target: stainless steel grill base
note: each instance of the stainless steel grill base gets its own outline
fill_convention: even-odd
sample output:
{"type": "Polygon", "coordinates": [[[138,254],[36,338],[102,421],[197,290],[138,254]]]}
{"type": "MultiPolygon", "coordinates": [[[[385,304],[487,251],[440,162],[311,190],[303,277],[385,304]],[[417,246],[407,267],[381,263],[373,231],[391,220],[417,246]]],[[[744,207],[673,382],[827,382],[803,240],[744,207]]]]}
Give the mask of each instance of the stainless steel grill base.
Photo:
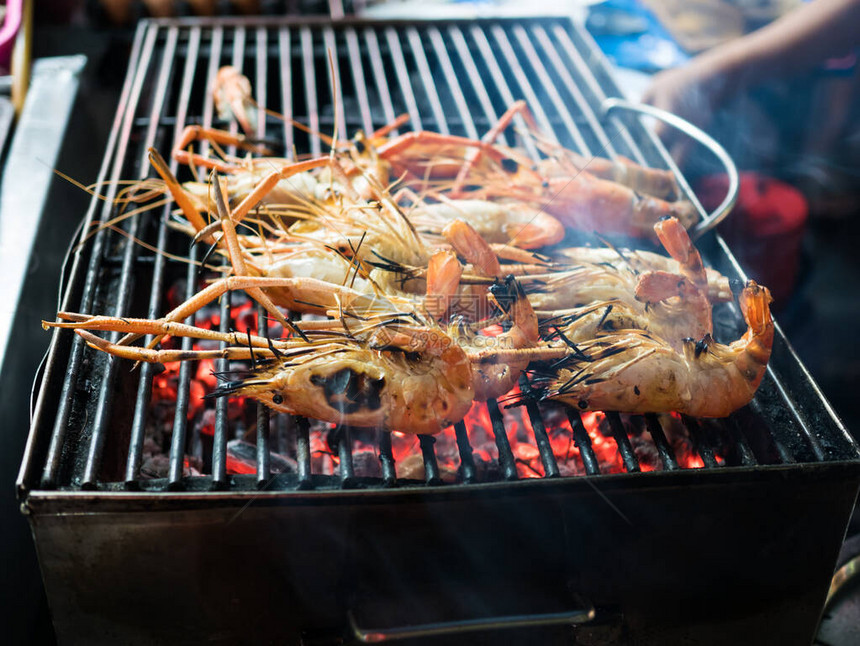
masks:
{"type": "MultiPolygon", "coordinates": [[[[231,643],[350,643],[349,613],[359,628],[378,633],[466,617],[497,623],[510,616],[529,614],[540,620],[553,613],[595,607],[595,620],[577,628],[553,629],[559,641],[526,643],[572,643],[577,634],[614,634],[614,643],[809,644],[812,640],[848,514],[856,494],[856,468],[833,464],[775,468],[759,472],[702,474],[692,471],[658,474],[604,476],[597,485],[587,478],[550,480],[449,489],[285,494],[112,495],[48,494],[31,497],[29,505],[43,573],[60,643],[105,644],[194,643],[204,641],[231,643]]],[[[455,643],[449,636],[436,643],[455,643]]]]}

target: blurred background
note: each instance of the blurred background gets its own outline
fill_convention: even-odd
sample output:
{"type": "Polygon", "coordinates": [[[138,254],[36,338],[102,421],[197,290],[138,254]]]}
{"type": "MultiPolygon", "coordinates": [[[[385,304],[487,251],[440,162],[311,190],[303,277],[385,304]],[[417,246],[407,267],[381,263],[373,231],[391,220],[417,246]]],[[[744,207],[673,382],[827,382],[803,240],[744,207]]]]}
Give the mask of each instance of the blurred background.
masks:
{"type": "MultiPolygon", "coordinates": [[[[4,643],[54,643],[28,526],[17,507],[13,485],[24,447],[29,423],[29,390],[49,337],[41,332],[39,320],[52,316],[64,251],[78,222],[43,219],[52,204],[77,205],[68,212],[84,213],[87,195],[65,182],[46,182],[43,196],[34,187],[20,203],[21,185],[10,187],[12,170],[30,177],[51,175],[54,167],[87,184],[96,177],[127,66],[135,25],[140,18],[178,16],[303,15],[431,18],[529,14],[569,14],[583,21],[613,65],[630,98],[638,99],[646,92],[655,73],[688,65],[696,56],[760,28],[801,5],[800,0],[637,0],[520,2],[444,2],[433,0],[386,2],[338,0],[5,0],[0,7],[0,150],[3,167],[3,206],[0,210],[0,250],[5,276],[0,294],[0,406],[0,550],[6,570],[0,605],[5,614],[4,643]],[[36,62],[70,55],[77,82],[67,108],[27,103],[36,62]]],[[[858,241],[860,204],[860,67],[857,62],[860,33],[856,45],[789,78],[765,79],[707,109],[704,127],[731,153],[743,175],[739,206],[720,228],[749,275],[770,287],[776,298],[775,315],[801,358],[850,430],[860,435],[860,346],[854,338],[854,322],[860,320],[858,241]]],[[[706,206],[721,201],[726,183],[705,160],[680,150],[682,167],[706,206]]]]}

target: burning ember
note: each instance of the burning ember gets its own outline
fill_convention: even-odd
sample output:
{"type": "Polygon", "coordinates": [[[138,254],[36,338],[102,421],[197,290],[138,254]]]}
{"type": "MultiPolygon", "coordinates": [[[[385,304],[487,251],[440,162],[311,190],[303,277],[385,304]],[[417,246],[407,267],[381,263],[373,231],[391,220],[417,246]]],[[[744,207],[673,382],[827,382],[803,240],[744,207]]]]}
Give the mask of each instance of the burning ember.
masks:
{"type": "MultiPolygon", "coordinates": [[[[199,475],[210,462],[215,425],[215,402],[203,398],[217,386],[215,361],[209,360],[197,361],[190,383],[187,415],[190,445],[185,460],[185,475],[199,475]]],[[[169,363],[153,380],[152,408],[146,446],[148,455],[141,473],[145,477],[163,477],[167,471],[169,446],[179,380],[180,362],[169,363]]],[[[229,474],[256,474],[256,401],[236,396],[227,399],[227,414],[233,434],[228,443],[227,470],[229,474]]],[[[525,405],[499,406],[518,478],[544,478],[545,472],[533,425],[525,405]]],[[[546,433],[561,476],[580,476],[586,474],[583,450],[564,407],[556,405],[542,405],[541,412],[546,433]]],[[[492,419],[487,404],[475,402],[464,421],[479,481],[500,480],[503,476],[492,419]]],[[[585,411],[580,416],[600,472],[606,474],[626,472],[613,429],[605,413],[585,411]]],[[[339,444],[344,430],[331,423],[309,420],[309,436],[313,474],[335,476],[340,474],[339,444]]],[[[270,416],[270,462],[272,474],[297,472],[295,420],[285,415],[270,416]]],[[[391,433],[391,446],[398,480],[425,480],[425,469],[419,436],[396,431],[391,433]]],[[[379,432],[372,429],[349,429],[355,477],[381,478],[379,432]]],[[[663,470],[663,464],[642,416],[619,416],[641,471],[663,470]]],[[[663,415],[660,421],[680,468],[700,468],[704,466],[679,415],[663,415]]],[[[462,479],[460,453],[455,430],[452,426],[432,438],[442,482],[456,482],[462,479]]],[[[258,322],[254,302],[236,293],[232,310],[232,328],[240,332],[256,333],[258,322]]],[[[195,325],[216,330],[220,324],[220,308],[215,304],[197,313],[195,325]]],[[[197,341],[193,349],[210,349],[213,342],[197,341]]],[[[269,322],[272,338],[282,333],[279,325],[269,322]]],[[[178,340],[167,338],[162,342],[165,347],[178,346],[178,340]]]]}

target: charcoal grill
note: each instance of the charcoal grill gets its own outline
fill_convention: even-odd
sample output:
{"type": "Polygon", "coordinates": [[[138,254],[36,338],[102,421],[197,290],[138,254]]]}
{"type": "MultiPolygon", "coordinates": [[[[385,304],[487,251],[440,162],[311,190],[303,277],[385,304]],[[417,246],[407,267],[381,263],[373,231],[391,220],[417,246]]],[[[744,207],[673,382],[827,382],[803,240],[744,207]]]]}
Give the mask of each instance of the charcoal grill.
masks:
{"type": "MultiPolygon", "coordinates": [[[[64,643],[230,642],[337,643],[401,638],[421,642],[444,633],[467,641],[514,635],[522,643],[740,643],[810,643],[814,634],[860,478],[857,447],[778,329],[771,364],[754,402],[723,421],[684,420],[704,467],[681,468],[657,417],[608,416],[625,472],[603,474],[575,410],[568,414],[585,476],[561,477],[537,403],[526,406],[543,469],[542,478],[520,479],[497,401],[488,403],[500,467],[489,475],[476,469],[466,428],[457,425],[460,468],[454,484],[441,478],[432,438],[420,439],[424,479],[399,479],[389,435],[379,437],[380,477],[358,476],[353,463],[353,428],[333,433],[340,466],[334,476],[313,472],[306,419],[283,419],[295,442],[296,468],[285,474],[271,469],[269,412],[261,408],[256,419],[256,474],[227,475],[227,442],[235,431],[222,399],[218,401],[211,455],[202,475],[187,475],[182,462],[196,440],[186,423],[192,365],[181,366],[167,476],[148,480],[139,472],[155,367],[130,372],[125,363],[87,349],[73,333],[54,333],[40,385],[18,487],[24,511],[30,518],[57,633],[64,643]],[[633,422],[648,426],[663,469],[643,473],[627,432],[633,422]],[[725,440],[717,450],[714,432],[725,440]]],[[[219,66],[232,63],[251,78],[257,100],[318,132],[374,130],[407,111],[411,127],[479,137],[515,99],[526,98],[542,128],[582,154],[625,155],[642,164],[678,170],[637,116],[604,114],[604,100],[622,95],[591,38],[576,25],[562,18],[416,23],[307,19],[149,20],[140,23],[100,175],[113,198],[117,179],[147,176],[146,149],[168,150],[185,124],[215,125],[209,87],[219,66]]],[[[168,228],[165,217],[137,217],[87,235],[114,215],[109,203],[94,199],[85,216],[86,241],[73,256],[61,307],[73,311],[159,316],[170,281],[186,276],[190,296],[198,270],[150,249],[188,255],[188,241],[168,228]]],[[[300,152],[324,153],[323,139],[270,117],[260,122],[258,135],[300,152]]],[[[745,278],[721,238],[711,232],[699,241],[709,264],[731,277],[745,278]]],[[[716,311],[716,336],[736,339],[742,320],[730,304],[716,311]]],[[[230,326],[230,298],[221,303],[221,326],[230,326]]]]}

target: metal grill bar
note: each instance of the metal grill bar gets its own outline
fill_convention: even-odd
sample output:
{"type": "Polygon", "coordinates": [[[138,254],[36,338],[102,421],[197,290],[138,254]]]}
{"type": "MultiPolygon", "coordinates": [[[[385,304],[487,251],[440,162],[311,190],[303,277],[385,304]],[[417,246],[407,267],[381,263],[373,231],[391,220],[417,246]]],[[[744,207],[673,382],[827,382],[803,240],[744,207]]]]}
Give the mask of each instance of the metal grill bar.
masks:
{"type": "Polygon", "coordinates": [[[493,433],[498,451],[499,464],[502,472],[502,477],[506,480],[516,480],[518,476],[515,461],[507,436],[501,412],[495,399],[489,399],[487,402],[488,410],[490,415],[493,433]]]}
{"type": "Polygon", "coordinates": [[[352,449],[353,445],[351,429],[347,426],[342,426],[335,429],[334,434],[337,442],[341,485],[342,488],[352,488],[355,483],[355,473],[352,455],[352,449]]]}
{"type": "MultiPolygon", "coordinates": [[[[322,154],[321,127],[328,127],[330,114],[342,138],[359,121],[365,130],[394,120],[397,102],[408,110],[414,130],[426,127],[445,133],[456,129],[475,139],[513,100],[526,98],[541,128],[550,136],[570,137],[581,152],[619,153],[654,165],[663,153],[634,122],[628,129],[613,119],[621,134],[608,136],[597,113],[606,94],[608,72],[581,45],[589,40],[575,28],[535,21],[468,24],[465,33],[460,25],[397,28],[391,25],[369,26],[300,24],[293,26],[248,22],[185,31],[153,21],[138,31],[132,69],[126,81],[124,106],[115,123],[115,158],[106,158],[100,178],[118,179],[130,149],[132,128],[147,128],[138,142],[144,167],[146,147],[159,137],[159,124],[171,123],[174,139],[188,121],[200,120],[205,128],[213,122],[212,82],[229,46],[231,64],[241,70],[245,62],[253,60],[251,72],[256,101],[264,107],[270,99],[281,99],[280,113],[308,125],[310,154],[322,154]],[[189,115],[199,55],[208,51],[209,59],[202,115],[189,115]],[[171,85],[173,59],[181,42],[186,56],[180,83],[171,85]],[[280,92],[268,86],[269,63],[279,65],[280,92]],[[173,115],[169,92],[178,95],[173,115]],[[319,78],[328,79],[329,89],[319,87],[319,78]],[[294,95],[294,83],[304,88],[294,95]],[[328,51],[336,65],[329,67],[328,51]]],[[[686,419],[687,429],[708,469],[721,465],[708,439],[719,432],[732,440],[732,453],[723,455],[731,465],[752,466],[762,462],[753,451],[765,450],[764,462],[831,459],[832,445],[820,442],[804,414],[771,367],[759,403],[754,402],[751,413],[711,427],[686,419]],[[743,420],[752,415],[768,420],[767,410],[788,404],[787,431],[761,441],[743,420]]],[[[286,450],[282,430],[294,430],[298,488],[324,482],[347,488],[357,485],[350,429],[337,429],[338,478],[313,475],[308,420],[282,416],[271,427],[281,429],[276,437],[269,437],[269,410],[259,405],[256,420],[256,485],[263,487],[272,480],[271,450],[286,450]]],[[[188,440],[187,417],[193,363],[184,361],[180,369],[167,487],[182,488],[188,440]]],[[[117,314],[125,312],[124,300],[130,297],[136,245],[127,244],[106,258],[104,232],[98,233],[80,310],[86,312],[93,299],[93,268],[119,263],[117,314]]],[[[139,487],[144,430],[154,371],[148,364],[141,370],[124,471],[127,487],[139,487]]],[[[104,405],[87,428],[81,485],[98,488],[110,406],[104,405]]],[[[226,446],[230,437],[225,398],[218,398],[210,475],[214,488],[243,486],[228,479],[226,446]]],[[[43,472],[44,483],[53,486],[65,476],[63,452],[71,404],[61,401],[43,472]]],[[[489,401],[488,408],[502,479],[517,480],[517,465],[497,402],[489,401]]],[[[559,476],[559,466],[537,402],[525,402],[545,477],[559,476]]],[[[566,414],[587,475],[600,474],[600,466],[579,413],[571,408],[566,414]]],[[[460,460],[460,481],[467,483],[480,479],[466,428],[462,421],[453,428],[460,460]]],[[[148,316],[159,315],[166,261],[163,253],[143,257],[138,264],[152,263],[153,283],[148,292],[148,316]]],[[[607,417],[626,471],[641,470],[620,415],[611,413],[607,417]]],[[[681,469],[656,415],[644,417],[664,470],[681,469]]],[[[427,485],[442,484],[433,438],[419,437],[427,485]]],[[[398,483],[390,435],[382,432],[379,446],[383,485],[398,483]]],[[[305,140],[287,120],[282,138],[289,152],[305,140]]],[[[74,340],[69,365],[74,380],[80,370],[82,343],[74,340]]],[[[100,392],[107,405],[115,359],[108,359],[100,392]]],[[[168,236],[164,218],[156,230],[158,252],[166,251],[168,236]]],[[[229,297],[222,300],[220,329],[230,329],[229,297]]],[[[188,297],[196,293],[197,269],[187,267],[188,297]]],[[[268,133],[267,120],[261,111],[255,134],[264,139],[268,133]]],[[[134,220],[125,235],[136,234],[142,224],[134,220]]],[[[198,441],[190,454],[204,458],[198,441]]],[[[263,335],[269,328],[257,307],[263,335]]],[[[227,372],[230,363],[220,359],[218,369],[227,372]]],[[[204,155],[210,147],[204,140],[198,147],[204,155]]],[[[191,339],[183,339],[183,348],[192,348],[191,339]]],[[[503,137],[515,139],[513,127],[503,137]]],[[[198,259],[201,253],[193,248],[191,258],[198,259]]],[[[514,124],[525,125],[518,115],[514,124]]],[[[100,219],[109,217],[105,207],[100,219]]]]}
{"type": "Polygon", "coordinates": [[[544,477],[557,477],[560,475],[556,459],[539,409],[535,402],[529,400],[526,406],[529,417],[540,454],[541,460],[544,470],[544,477]]]}
{"type": "MultiPolygon", "coordinates": [[[[499,115],[496,111],[467,44],[465,37],[459,27],[451,26],[447,31],[458,53],[460,60],[464,66],[471,85],[475,92],[487,119],[487,124],[492,124],[499,120],[499,115]]],[[[501,140],[508,145],[513,144],[508,134],[502,133],[501,140]]]]}
{"type": "Polygon", "coordinates": [[[444,134],[449,134],[450,132],[433,78],[425,53],[425,49],[417,30],[413,27],[406,30],[406,36],[411,48],[411,52],[427,95],[436,126],[436,130],[444,134]]]}
{"type": "Polygon", "coordinates": [[[625,467],[628,472],[638,472],[641,470],[637,459],[628,437],[619,413],[615,412],[607,412],[606,415],[613,433],[613,436],[616,442],[625,467]]]}
{"type": "MultiPolygon", "coordinates": [[[[226,397],[219,397],[215,404],[215,423],[212,454],[212,471],[213,488],[221,488],[225,486],[227,477],[226,468],[228,434],[229,430],[228,423],[228,401],[226,397]]],[[[232,295],[228,292],[222,298],[220,306],[220,313],[219,332],[226,333],[231,330],[231,309],[232,295]]],[[[227,359],[218,359],[215,364],[218,371],[222,373],[229,372],[231,362],[227,359]]],[[[219,344],[222,349],[228,347],[224,341],[219,344]]]]}
{"type": "MultiPolygon", "coordinates": [[[[125,479],[127,486],[134,487],[140,474],[145,428],[155,366],[147,363],[141,367],[141,377],[136,401],[135,414],[131,433],[125,479]]],[[[199,29],[192,29],[189,35],[173,134],[174,142],[184,127],[199,47],[201,34],[199,29]]],[[[159,253],[155,257],[151,295],[147,317],[154,319],[159,317],[164,287],[164,277],[165,257],[159,253]]],[[[159,230],[157,247],[160,251],[166,248],[168,231],[166,218],[169,214],[170,206],[163,208],[159,230]]],[[[174,28],[169,33],[171,38],[178,41],[178,29],[174,28]]],[[[170,170],[175,173],[177,169],[177,162],[170,160],[170,170]]],[[[145,342],[148,346],[153,339],[151,335],[146,337],[145,342]]],[[[187,407],[187,392],[181,392],[187,407]]],[[[177,46],[174,42],[172,50],[177,46]]]]}
{"type": "Polygon", "coordinates": [[[267,485],[271,476],[271,462],[269,444],[269,432],[270,416],[269,411],[265,406],[259,405],[257,409],[257,416],[256,425],[257,429],[256,442],[257,482],[258,488],[265,488],[267,485]]]}
{"type": "MultiPolygon", "coordinates": [[[[499,25],[494,25],[490,30],[505,59],[506,63],[513,73],[519,87],[530,106],[541,130],[548,136],[557,139],[556,129],[552,125],[543,107],[543,101],[539,99],[528,78],[503,28],[499,25]]],[[[493,67],[500,70],[498,64],[494,58],[493,67]]]]}
{"type": "MultiPolygon", "coordinates": [[[[543,27],[539,25],[533,28],[533,32],[541,46],[543,54],[551,61],[554,70],[568,92],[574,99],[576,105],[582,113],[599,145],[596,154],[613,157],[617,155],[610,138],[606,134],[600,124],[597,116],[570,73],[569,68],[564,63],[543,27]]],[[[587,155],[595,153],[586,144],[583,153],[587,155]]]]}
{"type": "MultiPolygon", "coordinates": [[[[811,446],[808,435],[809,429],[804,427],[801,421],[792,415],[785,415],[779,421],[782,426],[784,442],[775,437],[773,439],[774,447],[778,453],[781,460],[788,462],[795,462],[798,457],[802,458],[805,449],[811,446]]],[[[767,410],[786,406],[783,397],[786,393],[782,391],[770,376],[766,374],[755,399],[749,404],[749,408],[755,412],[760,419],[767,419],[767,410]]],[[[811,453],[816,456],[813,449],[811,453]]]]}
{"type": "MultiPolygon", "coordinates": [[[[187,439],[187,414],[189,403],[189,390],[193,371],[196,367],[196,362],[183,362],[180,367],[176,408],[170,449],[169,472],[169,487],[173,489],[181,489],[185,466],[185,450],[187,439]]],[[[223,46],[223,28],[217,27],[211,31],[209,39],[209,59],[206,74],[206,89],[211,88],[220,66],[221,53],[223,46]]],[[[185,300],[190,298],[197,292],[198,272],[196,264],[200,259],[199,246],[192,246],[189,252],[190,263],[186,273],[186,285],[185,300]]],[[[211,91],[206,91],[203,102],[201,126],[205,129],[212,128],[214,101],[211,91]]],[[[182,341],[182,349],[186,351],[193,349],[192,339],[185,337],[182,341]]],[[[209,142],[204,140],[198,143],[200,152],[205,155],[209,149],[209,142]]],[[[184,324],[194,325],[195,316],[191,315],[185,319],[184,324]]],[[[175,170],[176,166],[172,164],[171,169],[175,170]]]]}
{"type": "MultiPolygon", "coordinates": [[[[189,403],[191,376],[196,367],[196,362],[189,361],[181,363],[177,387],[177,396],[172,435],[169,456],[169,469],[168,476],[170,488],[176,489],[180,488],[184,469],[184,457],[187,433],[187,415],[189,403]]],[[[194,245],[189,252],[189,263],[186,275],[186,284],[185,299],[191,298],[196,293],[197,271],[196,263],[199,259],[199,246],[194,245]]],[[[182,351],[188,351],[192,350],[192,339],[187,337],[182,340],[182,351]]],[[[184,320],[185,324],[192,325],[194,321],[194,314],[184,320]]]]}
{"type": "Polygon", "coordinates": [[[290,156],[294,148],[294,132],[292,122],[294,118],[292,90],[293,86],[290,30],[285,27],[278,30],[279,56],[279,66],[281,83],[282,99],[281,111],[284,116],[284,122],[283,127],[286,156],[290,156]]]}
{"type": "Polygon", "coordinates": [[[734,443],[738,450],[740,462],[743,466],[752,466],[758,464],[757,460],[737,422],[736,418],[730,417],[727,421],[734,443]]]}
{"type": "Polygon", "coordinates": [[[697,452],[702,459],[706,467],[711,468],[719,466],[719,464],[715,457],[713,450],[704,440],[699,424],[695,419],[682,414],[682,419],[697,452]]]}
{"type": "MultiPolygon", "coordinates": [[[[227,474],[227,445],[230,438],[228,402],[227,398],[220,397],[215,402],[215,423],[213,440],[211,473],[213,489],[224,489],[228,487],[227,474]]],[[[244,72],[244,66],[247,34],[244,26],[238,26],[233,35],[233,44],[230,64],[240,72],[244,72]]],[[[219,332],[226,333],[231,331],[233,327],[231,314],[232,310],[232,294],[228,292],[221,298],[220,307],[219,332]]],[[[223,374],[230,372],[230,359],[218,359],[215,363],[217,370],[223,374]]],[[[230,122],[229,131],[234,135],[238,133],[238,127],[234,120],[230,122]]],[[[236,146],[229,146],[227,150],[229,155],[235,155],[237,151],[236,146]]],[[[218,345],[223,349],[227,347],[227,342],[222,342],[218,345]]],[[[210,104],[209,110],[214,109],[214,104],[210,104]]],[[[215,82],[213,77],[208,88],[215,82]]],[[[217,57],[213,51],[213,60],[217,57]]]]}
{"type": "MultiPolygon", "coordinates": [[[[271,467],[269,434],[270,418],[269,409],[263,404],[258,401],[256,420],[256,453],[257,487],[261,489],[267,485],[271,476],[271,467]]],[[[268,86],[267,62],[268,58],[268,40],[266,30],[259,26],[256,30],[256,100],[258,105],[267,106],[268,86]]],[[[265,309],[257,303],[256,310],[257,329],[261,335],[268,339],[270,335],[265,309]]],[[[267,135],[267,119],[262,110],[258,116],[257,133],[258,138],[265,139],[267,135]]]]}
{"type": "MultiPolygon", "coordinates": [[[[255,30],[256,40],[256,81],[254,85],[254,89],[256,94],[256,101],[258,105],[264,106],[268,105],[267,99],[268,91],[267,58],[268,50],[266,29],[258,28],[255,30]]],[[[266,136],[266,125],[267,121],[265,113],[260,113],[257,123],[257,136],[263,140],[266,136]]]]}
{"type": "Polygon", "coordinates": [[[432,47],[439,62],[444,76],[461,119],[466,136],[472,139],[478,139],[479,135],[472,118],[471,113],[458,79],[441,34],[436,27],[431,27],[427,31],[432,47]]]}
{"type": "Polygon", "coordinates": [[[309,423],[307,419],[303,417],[294,417],[297,435],[296,444],[298,481],[300,489],[308,489],[312,488],[311,467],[311,455],[309,431],[309,423]]]}
{"type": "MultiPolygon", "coordinates": [[[[592,68],[582,55],[579,48],[575,45],[569,32],[563,29],[559,29],[557,24],[552,30],[559,44],[572,65],[571,69],[576,71],[580,88],[587,89],[593,94],[595,105],[600,105],[607,97],[591,70],[592,68]]],[[[626,128],[616,120],[612,121],[618,130],[620,140],[632,154],[634,159],[637,163],[644,164],[648,163],[626,128]]]]}
{"type": "Polygon", "coordinates": [[[474,481],[476,477],[476,470],[472,448],[469,442],[467,430],[464,423],[462,421],[455,423],[455,430],[459,454],[461,463],[462,481],[466,483],[470,483],[474,481]]]}
{"type": "Polygon", "coordinates": [[[332,95],[334,103],[335,117],[338,135],[338,138],[348,138],[344,106],[343,90],[339,71],[340,67],[337,47],[333,30],[329,26],[323,30],[324,43],[328,54],[331,58],[326,60],[327,63],[331,60],[333,64],[327,64],[326,68],[327,69],[329,84],[329,91],[332,95]]]}
{"type": "Polygon", "coordinates": [[[820,443],[812,432],[805,420],[794,404],[792,399],[787,391],[785,386],[777,376],[771,366],[767,367],[767,377],[774,385],[783,401],[793,412],[799,428],[818,461],[825,460],[825,455],[820,443]]]}
{"type": "MultiPolygon", "coordinates": [[[[483,29],[475,25],[470,31],[471,35],[477,46],[496,86],[500,93],[505,104],[511,106],[516,100],[508,84],[495,56],[492,48],[483,29]]],[[[537,160],[540,156],[532,141],[527,137],[523,143],[530,157],[537,160]]],[[[513,120],[517,127],[525,129],[526,125],[524,120],[520,115],[516,115],[513,120]]],[[[541,124],[549,124],[542,110],[536,116],[541,124]]],[[[554,136],[552,128],[547,128],[548,135],[554,136]]],[[[537,111],[536,99],[531,107],[537,111]]]]}
{"type": "MultiPolygon", "coordinates": [[[[270,417],[269,408],[258,402],[257,407],[256,434],[257,456],[257,486],[261,488],[267,485],[271,475],[269,430],[270,426],[270,417]]],[[[265,310],[259,303],[256,308],[256,317],[258,324],[258,328],[266,339],[270,339],[270,332],[265,310]]]]}
{"type": "MultiPolygon", "coordinates": [[[[116,195],[116,181],[121,163],[127,149],[134,111],[142,89],[143,78],[142,63],[151,57],[154,44],[154,32],[146,29],[141,23],[136,33],[134,52],[130,61],[129,70],[109,143],[104,165],[99,174],[99,183],[103,182],[111,159],[114,163],[108,190],[109,198],[102,207],[100,221],[102,225],[109,216],[110,210],[108,204],[116,195]]],[[[72,396],[83,357],[84,345],[82,338],[75,337],[73,341],[65,379],[62,386],[58,410],[53,427],[41,483],[42,488],[53,489],[56,485],[72,407],[72,396]]],[[[84,282],[82,301],[79,309],[83,313],[89,312],[94,298],[96,275],[101,262],[106,238],[106,229],[100,228],[94,239],[89,263],[84,282]]],[[[92,219],[98,202],[94,201],[86,217],[89,223],[92,219]]],[[[84,227],[84,235],[90,229],[84,227]]]]}
{"type": "Polygon", "coordinates": [[[521,26],[515,26],[513,30],[513,34],[526,56],[532,68],[536,73],[542,85],[542,89],[548,94],[561,120],[567,131],[571,136],[578,151],[583,154],[588,154],[589,150],[588,146],[575,123],[571,114],[560,95],[527,35],[525,29],[521,26]]]}
{"type": "Polygon", "coordinates": [[[419,435],[419,442],[423,459],[425,474],[425,482],[430,486],[442,484],[439,468],[435,453],[434,446],[436,441],[434,437],[426,435],[419,435]]]}
{"type": "Polygon", "coordinates": [[[594,453],[589,434],[585,428],[579,411],[571,407],[567,407],[566,411],[574,439],[575,445],[579,450],[587,475],[598,475],[600,472],[599,467],[599,463],[594,453]]]}
{"type": "MultiPolygon", "coordinates": [[[[246,29],[239,25],[235,30],[233,38],[233,51],[231,65],[241,72],[244,72],[244,64],[246,45],[246,29]]],[[[234,120],[230,122],[229,129],[234,133],[238,131],[238,127],[234,120]]]]}
{"type": "MultiPolygon", "coordinates": [[[[99,394],[99,399],[80,485],[86,488],[95,488],[107,435],[107,426],[111,408],[118,358],[111,356],[105,363],[99,394]]],[[[150,124],[146,134],[144,150],[153,145],[165,97],[167,80],[171,70],[172,56],[171,48],[175,51],[176,41],[175,34],[173,39],[168,39],[168,48],[164,55],[156,84],[157,90],[150,113],[150,124]]],[[[132,265],[139,247],[131,242],[126,242],[122,255],[121,275],[117,291],[115,316],[122,317],[125,313],[132,289],[132,265]]],[[[137,239],[140,226],[140,218],[132,218],[128,225],[128,239],[133,240],[137,239]]],[[[152,30],[150,53],[155,44],[156,30],[152,30]]],[[[119,341],[120,336],[117,332],[111,335],[111,342],[119,341]]],[[[146,168],[145,153],[140,165],[146,168]]],[[[121,160],[117,167],[117,174],[122,164],[121,160]]]]}
{"type": "Polygon", "coordinates": [[[669,445],[667,441],[661,425],[656,414],[646,414],[645,417],[647,427],[657,449],[664,470],[670,471],[679,469],[676,458],[672,449],[669,445]]]}
{"type": "MultiPolygon", "coordinates": [[[[214,100],[211,90],[221,63],[222,50],[224,45],[224,29],[221,27],[216,27],[211,34],[209,53],[209,65],[207,69],[206,88],[207,90],[204,96],[203,112],[202,117],[202,124],[204,128],[208,128],[212,127],[213,118],[214,100]]],[[[209,150],[209,141],[203,140],[200,144],[200,149],[202,154],[206,155],[209,150]]]]}
{"type": "Polygon", "coordinates": [[[424,128],[410,79],[397,31],[392,27],[387,27],[384,31],[397,80],[410,117],[412,128],[417,131],[423,130],[424,128]]]}
{"type": "Polygon", "coordinates": [[[396,474],[395,463],[392,452],[391,434],[387,432],[380,433],[379,447],[380,451],[379,458],[381,463],[383,482],[385,486],[393,486],[396,482],[396,474]]]}
{"type": "MultiPolygon", "coordinates": [[[[387,85],[382,56],[377,36],[375,32],[371,27],[366,27],[363,33],[365,37],[367,47],[369,54],[375,83],[385,117],[386,123],[392,123],[396,118],[396,114],[387,85]]],[[[395,129],[391,134],[395,136],[399,133],[395,129]]],[[[418,127],[413,124],[413,127],[418,127]]]]}
{"type": "Polygon", "coordinates": [[[312,156],[317,157],[321,154],[321,141],[319,135],[320,131],[319,108],[317,101],[317,93],[312,34],[309,27],[301,27],[300,32],[301,51],[307,110],[306,122],[311,131],[310,146],[312,156]]]}
{"type": "MultiPolygon", "coordinates": [[[[619,128],[621,137],[630,148],[634,161],[648,165],[667,168],[672,171],[684,196],[691,201],[702,219],[706,218],[707,214],[700,202],[666,148],[660,144],[652,130],[644,127],[641,119],[637,119],[639,143],[622,124],[617,116],[610,119],[619,128]],[[641,149],[646,143],[650,145],[651,155],[646,159],[641,149]]],[[[608,97],[597,82],[596,75],[598,71],[602,74],[603,82],[615,96],[623,96],[614,81],[613,76],[604,57],[596,54],[599,49],[590,34],[582,28],[576,28],[569,31],[581,41],[581,48],[585,51],[592,51],[591,65],[586,64],[584,77],[598,90],[597,95],[600,99],[600,105],[608,97]]],[[[565,41],[573,45],[566,31],[554,29],[566,51],[570,54],[577,51],[576,47],[568,48],[565,41]]],[[[574,56],[577,61],[584,62],[581,54],[575,53],[574,56]]]]}
{"type": "Polygon", "coordinates": [[[553,450],[539,409],[535,400],[530,395],[530,387],[524,374],[520,379],[520,388],[527,395],[526,400],[526,408],[540,455],[545,477],[559,477],[559,471],[553,450]]]}
{"type": "MultiPolygon", "coordinates": [[[[368,93],[365,91],[359,91],[358,88],[366,88],[359,43],[357,35],[353,28],[349,27],[344,30],[344,34],[346,39],[354,86],[357,90],[354,94],[358,101],[362,120],[362,127],[365,133],[370,134],[374,129],[372,116],[368,98],[368,93]]],[[[344,136],[349,136],[349,133],[344,133],[344,136]]]]}

